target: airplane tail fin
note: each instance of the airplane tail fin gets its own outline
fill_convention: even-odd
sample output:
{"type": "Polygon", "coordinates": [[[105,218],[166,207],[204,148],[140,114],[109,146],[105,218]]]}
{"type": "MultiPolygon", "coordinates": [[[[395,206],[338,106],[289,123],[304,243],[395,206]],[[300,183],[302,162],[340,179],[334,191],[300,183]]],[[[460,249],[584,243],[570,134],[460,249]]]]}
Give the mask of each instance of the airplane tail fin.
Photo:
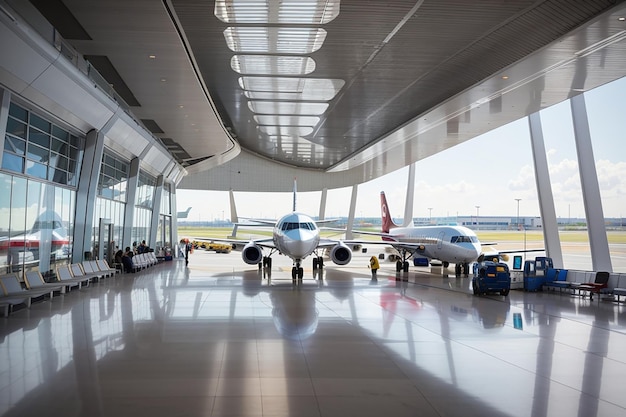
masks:
{"type": "Polygon", "coordinates": [[[381,192],[380,196],[381,200],[381,207],[382,229],[382,233],[389,233],[390,229],[400,226],[394,223],[388,208],[386,197],[384,192],[381,192]]]}

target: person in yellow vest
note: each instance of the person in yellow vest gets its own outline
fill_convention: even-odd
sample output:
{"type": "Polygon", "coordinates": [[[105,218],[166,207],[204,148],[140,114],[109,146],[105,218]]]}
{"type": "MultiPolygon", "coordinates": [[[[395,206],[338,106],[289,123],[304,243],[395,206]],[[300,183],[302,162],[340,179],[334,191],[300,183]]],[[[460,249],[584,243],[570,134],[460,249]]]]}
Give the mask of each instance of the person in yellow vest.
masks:
{"type": "Polygon", "coordinates": [[[380,268],[378,258],[375,256],[371,256],[369,264],[369,266],[368,266],[371,270],[372,275],[372,279],[376,279],[377,277],[377,270],[380,268]]]}

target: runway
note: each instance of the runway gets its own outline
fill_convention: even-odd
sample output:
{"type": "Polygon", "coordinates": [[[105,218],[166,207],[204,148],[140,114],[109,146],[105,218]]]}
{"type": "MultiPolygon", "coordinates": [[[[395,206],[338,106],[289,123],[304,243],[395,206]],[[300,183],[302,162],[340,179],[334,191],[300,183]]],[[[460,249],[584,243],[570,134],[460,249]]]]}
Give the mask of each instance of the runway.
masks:
{"type": "Polygon", "coordinates": [[[626,373],[626,304],[554,293],[511,291],[510,296],[472,296],[468,278],[449,277],[414,266],[409,272],[396,274],[392,263],[383,262],[375,282],[366,266],[372,253],[356,253],[349,266],[327,266],[315,278],[310,263],[306,261],[303,281],[292,283],[290,260],[276,255],[270,272],[243,263],[238,252],[228,254],[194,251],[186,268],[182,260],[168,261],[134,274],[122,274],[54,299],[33,304],[29,310],[20,310],[2,321],[0,350],[3,380],[0,415],[75,416],[230,416],[357,416],[361,417],[398,416],[626,416],[626,399],[623,395],[623,377],[626,373]]]}

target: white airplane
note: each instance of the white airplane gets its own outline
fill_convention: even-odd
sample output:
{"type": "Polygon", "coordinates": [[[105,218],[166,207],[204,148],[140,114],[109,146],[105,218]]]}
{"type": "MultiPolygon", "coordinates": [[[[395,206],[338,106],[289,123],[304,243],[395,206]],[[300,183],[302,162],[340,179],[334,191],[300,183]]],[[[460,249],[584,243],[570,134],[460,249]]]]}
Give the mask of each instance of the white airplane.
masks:
{"type": "Polygon", "coordinates": [[[215,241],[229,242],[234,250],[241,250],[243,261],[248,264],[271,267],[271,256],[277,252],[288,257],[293,260],[292,279],[303,279],[302,261],[313,253],[313,269],[323,268],[323,258],[320,251],[328,250],[329,257],[336,265],[346,265],[351,261],[352,251],[360,249],[360,243],[355,243],[339,240],[321,238],[318,223],[330,222],[326,220],[317,221],[305,214],[296,212],[296,184],[294,180],[293,201],[293,211],[276,221],[254,220],[254,222],[266,225],[273,226],[272,237],[256,239],[248,241],[228,239],[209,239],[215,241]],[[263,249],[269,249],[269,255],[264,256],[263,249]]]}
{"type": "Polygon", "coordinates": [[[396,267],[397,271],[403,270],[408,271],[409,264],[407,260],[411,257],[424,257],[430,259],[441,260],[443,267],[448,267],[450,263],[454,263],[456,275],[469,274],[469,264],[481,258],[481,244],[474,231],[462,226],[413,226],[412,220],[410,226],[402,227],[394,223],[390,213],[384,192],[381,192],[381,206],[382,228],[381,233],[361,231],[353,231],[357,233],[381,236],[383,241],[376,243],[390,245],[400,253],[402,259],[397,262],[396,267]]]}

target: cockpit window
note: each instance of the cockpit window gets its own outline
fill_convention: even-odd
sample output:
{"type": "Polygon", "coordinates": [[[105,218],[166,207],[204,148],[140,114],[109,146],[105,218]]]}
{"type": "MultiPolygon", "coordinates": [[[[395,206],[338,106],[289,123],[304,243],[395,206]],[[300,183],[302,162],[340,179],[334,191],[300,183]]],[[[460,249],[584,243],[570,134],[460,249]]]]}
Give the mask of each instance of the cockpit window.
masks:
{"type": "Polygon", "coordinates": [[[286,222],[282,224],[281,229],[283,231],[293,230],[298,229],[312,230],[316,230],[315,224],[310,222],[302,223],[290,222],[286,222]]]}
{"type": "Polygon", "coordinates": [[[478,242],[478,240],[476,236],[452,236],[451,241],[451,243],[474,243],[478,242]]]}

